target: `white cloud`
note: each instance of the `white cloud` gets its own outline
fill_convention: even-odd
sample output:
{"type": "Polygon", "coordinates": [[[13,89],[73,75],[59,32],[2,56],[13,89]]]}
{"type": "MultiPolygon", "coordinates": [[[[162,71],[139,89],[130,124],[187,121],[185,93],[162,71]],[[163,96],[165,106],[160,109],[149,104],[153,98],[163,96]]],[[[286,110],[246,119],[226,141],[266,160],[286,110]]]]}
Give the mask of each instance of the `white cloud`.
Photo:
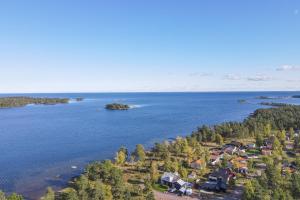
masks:
{"type": "Polygon", "coordinates": [[[212,73],[202,72],[203,73],[196,72],[192,72],[194,73],[190,73],[189,76],[193,77],[197,76],[202,77],[213,76],[213,74],[212,73]]]}
{"type": "Polygon", "coordinates": [[[285,81],[295,83],[300,83],[300,79],[289,79],[285,81]]]}
{"type": "Polygon", "coordinates": [[[268,81],[272,79],[271,77],[265,75],[259,74],[255,76],[253,76],[247,77],[247,80],[250,81],[268,81]]]}
{"type": "Polygon", "coordinates": [[[275,70],[280,71],[295,71],[300,70],[300,67],[296,66],[288,65],[284,65],[279,67],[275,70]]]}
{"type": "Polygon", "coordinates": [[[243,78],[241,76],[234,74],[228,74],[224,76],[224,79],[227,80],[240,80],[243,78]]]}

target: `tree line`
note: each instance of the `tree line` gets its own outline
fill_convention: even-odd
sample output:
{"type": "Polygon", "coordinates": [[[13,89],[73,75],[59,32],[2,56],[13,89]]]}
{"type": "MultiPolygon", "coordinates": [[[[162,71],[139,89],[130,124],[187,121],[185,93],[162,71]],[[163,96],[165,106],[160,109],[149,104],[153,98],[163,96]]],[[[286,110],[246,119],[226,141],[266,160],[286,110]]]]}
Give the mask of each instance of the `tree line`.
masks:
{"type": "Polygon", "coordinates": [[[0,98],[0,108],[7,108],[18,107],[22,107],[31,104],[40,104],[47,105],[62,104],[69,103],[69,99],[67,98],[41,98],[27,97],[23,97],[19,96],[21,97],[4,97],[0,98]]]}

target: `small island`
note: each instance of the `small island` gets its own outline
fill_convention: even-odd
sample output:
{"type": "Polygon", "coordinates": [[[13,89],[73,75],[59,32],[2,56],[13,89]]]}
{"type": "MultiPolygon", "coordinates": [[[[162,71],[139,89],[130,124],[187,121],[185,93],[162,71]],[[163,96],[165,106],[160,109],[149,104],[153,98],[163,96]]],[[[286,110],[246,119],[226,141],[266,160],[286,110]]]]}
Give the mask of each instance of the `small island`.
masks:
{"type": "Polygon", "coordinates": [[[81,97],[77,97],[75,100],[78,102],[83,101],[85,99],[81,97]]]}
{"type": "Polygon", "coordinates": [[[130,109],[130,106],[125,104],[113,103],[112,104],[108,104],[104,107],[107,109],[110,110],[126,110],[130,109]]]}
{"type": "Polygon", "coordinates": [[[241,103],[245,103],[248,102],[244,99],[239,99],[238,102],[241,103]]]}
{"type": "Polygon", "coordinates": [[[275,99],[273,97],[265,96],[260,96],[256,97],[256,99],[275,99]]]}
{"type": "Polygon", "coordinates": [[[27,97],[21,96],[19,97],[1,97],[0,100],[0,108],[7,108],[22,107],[30,104],[39,105],[47,105],[64,104],[69,103],[69,99],[67,98],[45,98],[27,97]]]}

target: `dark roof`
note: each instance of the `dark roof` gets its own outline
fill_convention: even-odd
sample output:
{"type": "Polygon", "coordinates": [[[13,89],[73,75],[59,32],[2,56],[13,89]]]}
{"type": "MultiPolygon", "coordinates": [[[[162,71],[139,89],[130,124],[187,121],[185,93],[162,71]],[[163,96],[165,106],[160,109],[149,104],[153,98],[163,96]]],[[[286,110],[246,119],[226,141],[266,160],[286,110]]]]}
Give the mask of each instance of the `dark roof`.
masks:
{"type": "Polygon", "coordinates": [[[229,170],[222,168],[221,169],[215,170],[210,176],[218,178],[222,178],[222,180],[227,181],[230,174],[229,170]]]}
{"type": "Polygon", "coordinates": [[[236,146],[237,147],[241,147],[242,145],[242,143],[240,142],[235,141],[231,141],[228,145],[236,146]]]}
{"type": "Polygon", "coordinates": [[[212,182],[209,181],[205,182],[202,186],[201,184],[201,188],[205,189],[214,190],[216,188],[217,184],[217,182],[212,182]]]}

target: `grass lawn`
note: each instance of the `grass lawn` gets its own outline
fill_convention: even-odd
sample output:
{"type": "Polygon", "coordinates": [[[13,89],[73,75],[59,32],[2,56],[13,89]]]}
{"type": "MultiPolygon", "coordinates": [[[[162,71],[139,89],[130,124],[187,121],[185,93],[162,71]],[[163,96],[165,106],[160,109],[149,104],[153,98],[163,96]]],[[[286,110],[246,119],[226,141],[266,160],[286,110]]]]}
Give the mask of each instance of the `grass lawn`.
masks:
{"type": "Polygon", "coordinates": [[[164,185],[158,184],[157,183],[152,185],[154,190],[161,192],[164,192],[168,191],[168,187],[164,185]]]}
{"type": "Polygon", "coordinates": [[[260,154],[260,151],[256,149],[249,149],[251,150],[246,150],[247,153],[258,154],[260,154]]]}

